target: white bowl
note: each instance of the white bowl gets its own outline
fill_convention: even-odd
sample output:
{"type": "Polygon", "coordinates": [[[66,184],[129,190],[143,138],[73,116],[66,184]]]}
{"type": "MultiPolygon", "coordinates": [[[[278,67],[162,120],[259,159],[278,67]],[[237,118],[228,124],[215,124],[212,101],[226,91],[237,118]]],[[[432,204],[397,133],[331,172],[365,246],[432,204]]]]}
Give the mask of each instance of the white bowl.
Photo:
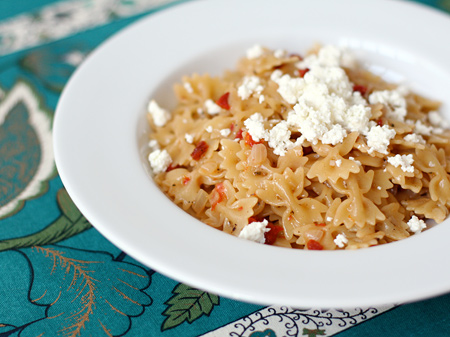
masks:
{"type": "Polygon", "coordinates": [[[110,39],[90,55],[69,81],[59,101],[54,122],[54,136],[56,163],[62,180],[73,200],[86,217],[105,237],[136,259],[163,274],[192,286],[235,299],[265,304],[275,304],[299,307],[351,307],[412,301],[444,293],[450,290],[450,269],[444,266],[449,253],[450,224],[448,220],[425,232],[399,242],[357,251],[300,251],[262,245],[236,238],[209,227],[188,215],[172,203],[158,188],[150,177],[144,146],[147,142],[145,108],[150,98],[156,98],[162,106],[173,106],[172,84],[186,74],[208,72],[219,75],[226,69],[232,68],[248,47],[256,43],[275,49],[282,48],[294,52],[304,52],[315,42],[345,46],[354,51],[370,69],[393,81],[404,81],[414,89],[431,98],[443,101],[443,113],[449,118],[450,88],[449,38],[450,20],[445,14],[409,2],[345,0],[297,1],[285,0],[267,1],[211,0],[185,3],[147,17],[132,25],[110,39]]]}

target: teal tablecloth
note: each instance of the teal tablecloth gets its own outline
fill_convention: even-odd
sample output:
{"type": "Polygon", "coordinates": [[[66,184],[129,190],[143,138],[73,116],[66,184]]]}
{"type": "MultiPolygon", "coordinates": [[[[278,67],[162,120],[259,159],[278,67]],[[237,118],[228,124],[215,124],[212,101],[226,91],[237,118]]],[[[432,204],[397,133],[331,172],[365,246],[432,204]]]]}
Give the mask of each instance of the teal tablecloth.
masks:
{"type": "MultiPolygon", "coordinates": [[[[359,336],[450,336],[450,295],[396,307],[358,308],[351,310],[298,309],[286,307],[267,307],[239,302],[191,288],[161,275],[137,262],[103,238],[79,212],[68,196],[57,174],[52,151],[51,129],[54,111],[60,93],[71,74],[89,52],[112,34],[142,16],[179,3],[171,0],[36,0],[32,1],[0,0],[0,300],[0,336],[180,336],[249,336],[253,337],[296,336],[330,336],[338,333],[340,337],[359,336]]],[[[450,12],[450,0],[423,0],[421,2],[450,12]]]]}

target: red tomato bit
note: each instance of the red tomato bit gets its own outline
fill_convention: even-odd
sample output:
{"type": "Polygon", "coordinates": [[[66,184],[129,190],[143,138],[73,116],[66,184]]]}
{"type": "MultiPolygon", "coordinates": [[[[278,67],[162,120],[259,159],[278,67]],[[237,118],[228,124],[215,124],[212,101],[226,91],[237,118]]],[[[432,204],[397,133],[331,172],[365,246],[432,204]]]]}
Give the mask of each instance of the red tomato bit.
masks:
{"type": "Polygon", "coordinates": [[[299,75],[299,77],[303,78],[308,71],[311,69],[308,68],[304,68],[306,69],[298,69],[299,75]]]}
{"type": "Polygon", "coordinates": [[[314,225],[322,227],[326,226],[326,223],[318,223],[314,225]]]}
{"type": "Polygon", "coordinates": [[[241,129],[239,129],[236,134],[235,138],[238,139],[243,139],[243,135],[241,134],[243,134],[243,130],[241,129]]]}
{"type": "Polygon", "coordinates": [[[267,228],[271,229],[269,231],[264,233],[265,240],[265,244],[271,245],[274,244],[277,238],[279,233],[283,231],[283,227],[278,225],[275,225],[271,223],[269,223],[266,228],[267,228]]]}
{"type": "Polygon", "coordinates": [[[361,93],[362,97],[363,96],[365,95],[367,91],[367,87],[363,85],[354,85],[353,87],[353,91],[357,91],[361,93]]]}
{"type": "Polygon", "coordinates": [[[224,94],[216,101],[216,103],[217,105],[226,110],[229,110],[230,108],[229,101],[229,92],[228,92],[224,94]]]}
{"type": "Polygon", "coordinates": [[[172,163],[170,164],[169,165],[166,170],[166,172],[169,172],[173,170],[182,167],[178,164],[174,165],[172,165],[172,163]]]}
{"type": "Polygon", "coordinates": [[[196,147],[191,154],[191,157],[195,160],[199,160],[207,151],[209,147],[209,145],[203,140],[199,142],[196,147]]]}
{"type": "Polygon", "coordinates": [[[247,132],[245,136],[245,143],[250,146],[252,147],[253,146],[256,144],[259,144],[263,142],[261,141],[254,141],[250,134],[247,132]]]}
{"type": "Polygon", "coordinates": [[[191,179],[191,178],[187,176],[183,176],[182,181],[183,184],[186,185],[188,184],[191,179]]]}
{"type": "Polygon", "coordinates": [[[318,242],[312,239],[307,242],[307,246],[308,250],[323,250],[323,246],[318,242]]]}
{"type": "Polygon", "coordinates": [[[379,118],[376,123],[377,123],[378,126],[383,126],[383,122],[382,118],[379,118]]]}
{"type": "Polygon", "coordinates": [[[214,211],[217,205],[225,199],[227,198],[225,187],[223,183],[218,183],[220,184],[217,184],[212,193],[211,208],[214,211]]]}

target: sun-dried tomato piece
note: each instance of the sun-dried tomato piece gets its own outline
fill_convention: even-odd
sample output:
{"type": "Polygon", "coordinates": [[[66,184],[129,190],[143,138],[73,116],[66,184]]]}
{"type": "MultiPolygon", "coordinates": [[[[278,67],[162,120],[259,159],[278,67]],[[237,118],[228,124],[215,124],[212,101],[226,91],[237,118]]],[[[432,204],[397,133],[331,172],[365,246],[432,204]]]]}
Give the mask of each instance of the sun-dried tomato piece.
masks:
{"type": "Polygon", "coordinates": [[[243,139],[243,130],[241,129],[239,129],[236,134],[235,138],[238,139],[243,139]]]}
{"type": "Polygon", "coordinates": [[[214,211],[217,205],[218,204],[227,198],[226,191],[225,187],[223,183],[218,183],[212,192],[211,197],[211,209],[214,211]]]}
{"type": "Polygon", "coordinates": [[[299,75],[299,77],[303,78],[305,75],[310,69],[309,68],[306,68],[302,69],[298,69],[299,75]]]}
{"type": "Polygon", "coordinates": [[[203,140],[199,142],[196,147],[191,154],[191,157],[195,160],[199,160],[207,151],[209,147],[209,145],[203,140]]]}
{"type": "Polygon", "coordinates": [[[252,136],[247,132],[245,136],[245,143],[250,146],[252,147],[253,146],[257,144],[259,144],[263,142],[261,141],[257,141],[253,140],[252,136]]]}
{"type": "Polygon", "coordinates": [[[178,164],[174,165],[172,165],[172,163],[170,164],[169,165],[166,170],[166,172],[169,172],[173,170],[182,167],[178,164]]]}
{"type": "Polygon", "coordinates": [[[362,97],[363,96],[365,95],[367,91],[367,87],[363,85],[354,85],[353,87],[353,91],[357,91],[361,93],[362,97]]]}
{"type": "Polygon", "coordinates": [[[382,118],[379,118],[376,122],[378,126],[383,126],[383,122],[382,118]]]}
{"type": "Polygon", "coordinates": [[[229,92],[228,92],[224,94],[216,101],[216,103],[217,105],[226,110],[228,110],[230,109],[229,100],[229,92]]]}
{"type": "Polygon", "coordinates": [[[308,250],[323,250],[323,246],[318,242],[312,239],[307,242],[307,246],[308,250]]]}
{"type": "Polygon", "coordinates": [[[265,227],[270,229],[269,231],[264,233],[265,240],[265,244],[271,245],[274,244],[277,238],[279,233],[283,231],[283,227],[278,225],[275,225],[271,223],[270,223],[265,227]]]}
{"type": "Polygon", "coordinates": [[[187,176],[183,176],[182,181],[183,184],[186,185],[188,184],[191,179],[191,178],[187,176]]]}

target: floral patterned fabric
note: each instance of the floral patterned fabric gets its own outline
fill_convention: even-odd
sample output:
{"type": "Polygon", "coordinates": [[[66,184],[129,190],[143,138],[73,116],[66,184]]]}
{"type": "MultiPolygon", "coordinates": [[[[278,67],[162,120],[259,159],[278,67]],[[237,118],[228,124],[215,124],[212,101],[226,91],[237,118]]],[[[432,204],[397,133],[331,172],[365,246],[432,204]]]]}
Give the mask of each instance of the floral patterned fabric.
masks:
{"type": "MultiPolygon", "coordinates": [[[[0,297],[0,337],[15,336],[245,336],[257,337],[294,336],[321,336],[408,335],[446,335],[450,329],[450,320],[446,314],[450,305],[450,294],[426,301],[395,307],[341,309],[297,308],[257,305],[235,301],[199,290],[170,279],[137,262],[102,237],[83,216],[71,200],[58,177],[52,149],[52,121],[58,98],[67,80],[86,55],[108,37],[138,18],[178,3],[172,0],[39,0],[31,1],[1,0],[0,5],[0,297]]],[[[444,10],[450,10],[450,1],[423,1],[444,10]]]]}

